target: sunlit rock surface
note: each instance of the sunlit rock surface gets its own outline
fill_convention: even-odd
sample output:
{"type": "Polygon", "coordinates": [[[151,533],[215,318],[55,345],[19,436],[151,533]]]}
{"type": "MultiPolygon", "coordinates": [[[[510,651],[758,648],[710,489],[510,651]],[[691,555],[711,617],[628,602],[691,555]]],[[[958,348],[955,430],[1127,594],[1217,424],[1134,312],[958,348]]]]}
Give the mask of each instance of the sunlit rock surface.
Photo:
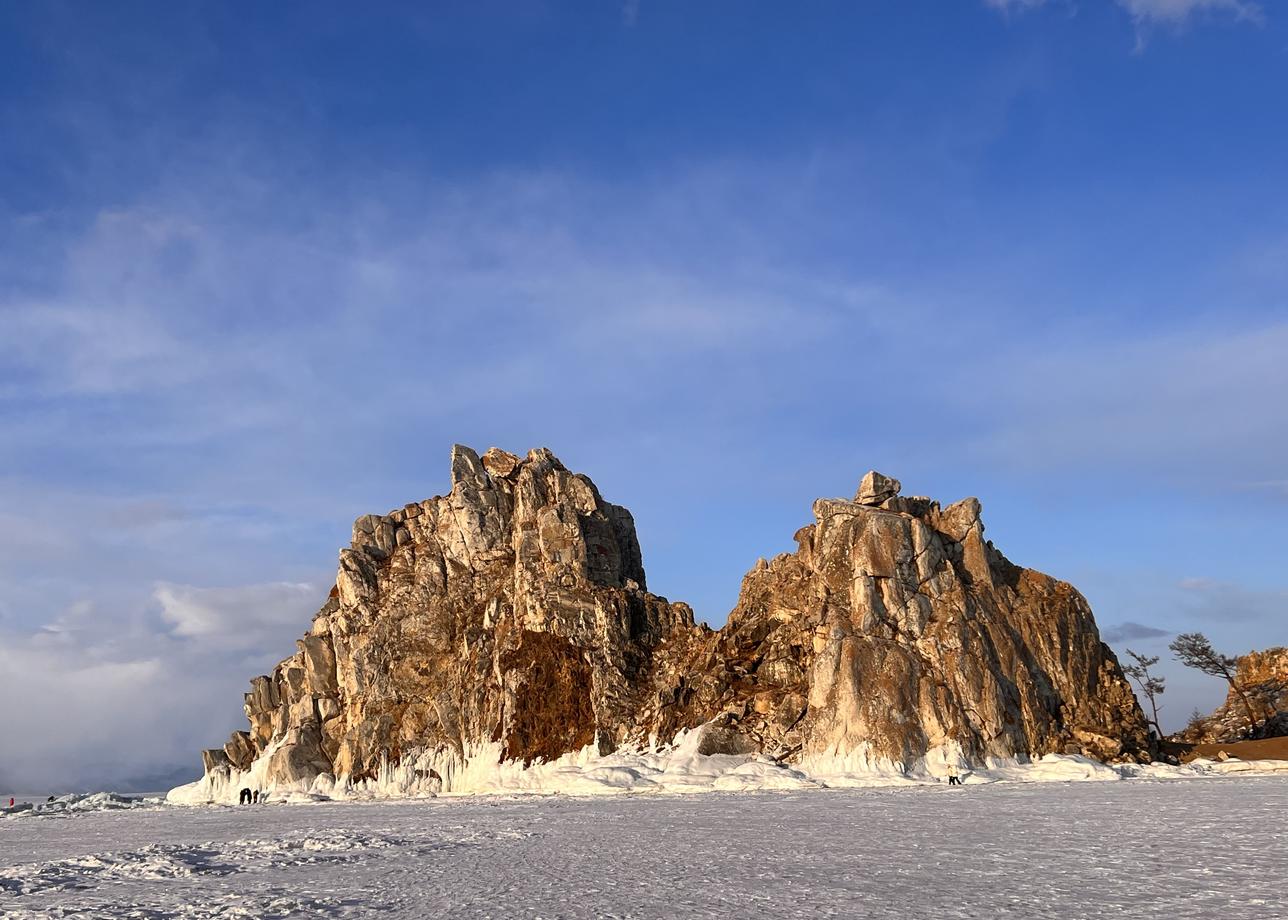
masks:
{"type": "Polygon", "coordinates": [[[603,499],[589,478],[569,471],[545,448],[521,458],[494,448],[482,455],[458,445],[452,451],[450,493],[355,521],[351,545],[342,550],[335,586],[294,655],[252,682],[244,703],[250,727],[203,757],[208,777],[244,775],[263,788],[370,781],[391,764],[412,764],[425,786],[448,785],[473,757],[532,764],[578,750],[596,754],[665,744],[685,729],[700,730],[701,754],[763,755],[784,763],[841,765],[848,770],[967,764],[989,757],[1077,752],[1104,759],[1133,757],[1147,747],[1144,719],[1111,651],[1100,641],[1088,604],[1072,586],[1011,563],[984,539],[979,502],[971,497],[944,508],[928,498],[899,496],[900,482],[872,471],[863,477],[854,501],[820,498],[813,506],[814,521],[797,532],[798,552],[758,562],[745,578],[739,602],[720,631],[696,625],[689,607],[649,593],[632,515],[603,499]]]}
{"type": "Polygon", "coordinates": [[[1230,688],[1225,701],[1210,715],[1196,720],[1175,738],[1190,743],[1221,743],[1252,739],[1274,738],[1288,735],[1288,648],[1279,647],[1250,653],[1238,659],[1234,680],[1238,689],[1230,688]]]}

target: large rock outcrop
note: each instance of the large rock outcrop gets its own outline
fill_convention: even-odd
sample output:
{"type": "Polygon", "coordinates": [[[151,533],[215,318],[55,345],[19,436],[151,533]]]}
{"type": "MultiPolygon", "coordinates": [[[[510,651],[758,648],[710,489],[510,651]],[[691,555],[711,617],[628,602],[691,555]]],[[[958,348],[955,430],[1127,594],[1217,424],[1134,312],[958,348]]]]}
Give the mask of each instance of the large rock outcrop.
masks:
{"type": "Polygon", "coordinates": [[[682,730],[702,727],[703,753],[762,753],[793,764],[832,757],[855,767],[874,764],[911,766],[946,751],[961,759],[1071,751],[1106,758],[1135,755],[1147,748],[1145,721],[1110,649],[1101,643],[1087,602],[1068,584],[1011,564],[984,539],[979,502],[971,497],[944,509],[930,499],[901,497],[899,481],[869,472],[853,501],[822,499],[814,504],[814,522],[797,532],[798,551],[758,563],[744,579],[739,603],[719,631],[695,624],[690,607],[648,593],[632,516],[603,499],[589,478],[569,471],[546,449],[521,458],[494,448],[483,455],[453,447],[450,493],[382,515],[358,518],[350,547],[341,551],[336,584],[295,654],[252,683],[244,705],[251,727],[204,756],[207,773],[255,769],[262,784],[301,786],[322,775],[358,783],[391,764],[413,758],[445,783],[473,760],[547,761],[574,751],[666,742],[682,730]]]}
{"type": "Polygon", "coordinates": [[[1190,726],[1172,739],[1194,744],[1238,742],[1242,740],[1280,737],[1288,735],[1288,648],[1278,647],[1258,652],[1254,651],[1238,658],[1234,681],[1239,689],[1230,688],[1225,701],[1211,715],[1193,720],[1190,726]]]}
{"type": "Polygon", "coordinates": [[[1101,642],[1088,603],[1071,585],[1010,563],[984,538],[979,502],[972,497],[943,509],[931,499],[898,497],[899,482],[869,472],[853,502],[824,499],[814,502],[814,522],[797,532],[798,552],[760,562],[744,579],[740,599],[723,629],[708,637],[679,636],[654,659],[660,691],[644,720],[666,734],[716,715],[736,743],[786,759],[849,758],[858,767],[887,761],[911,766],[933,750],[954,750],[969,760],[1022,753],[1082,753],[1106,759],[1143,752],[1148,742],[1141,712],[1112,652],[1101,642]]]}

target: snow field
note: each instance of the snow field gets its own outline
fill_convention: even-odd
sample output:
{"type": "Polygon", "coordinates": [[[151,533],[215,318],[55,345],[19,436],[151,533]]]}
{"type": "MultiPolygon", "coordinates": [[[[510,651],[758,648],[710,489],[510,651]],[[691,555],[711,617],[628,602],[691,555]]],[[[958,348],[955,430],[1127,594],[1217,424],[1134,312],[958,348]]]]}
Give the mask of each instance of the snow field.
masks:
{"type": "Polygon", "coordinates": [[[1215,776],[1199,781],[1052,782],[711,794],[696,796],[526,796],[192,808],[163,806],[0,821],[0,916],[16,920],[61,917],[145,918],[284,917],[776,917],[780,916],[976,918],[1213,917],[1234,920],[1282,916],[1288,776],[1215,776]]]}

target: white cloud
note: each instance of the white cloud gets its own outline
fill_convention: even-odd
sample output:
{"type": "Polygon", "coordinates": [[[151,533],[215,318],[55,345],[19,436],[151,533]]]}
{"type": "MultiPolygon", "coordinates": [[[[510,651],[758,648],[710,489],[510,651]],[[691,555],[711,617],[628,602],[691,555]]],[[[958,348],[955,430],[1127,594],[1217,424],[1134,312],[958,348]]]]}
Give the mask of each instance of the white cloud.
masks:
{"type": "Polygon", "coordinates": [[[1114,644],[1136,640],[1154,639],[1171,635],[1170,631],[1130,621],[1106,627],[1101,630],[1101,637],[1104,642],[1114,644]]]}
{"type": "Polygon", "coordinates": [[[1281,471],[1280,458],[1288,454],[1288,366],[1288,323],[1272,323],[1258,327],[1214,325],[1184,332],[1123,339],[1106,329],[1100,334],[1061,337],[1036,349],[1030,344],[995,350],[991,357],[997,364],[969,360],[962,365],[952,397],[976,421],[970,452],[989,463],[1011,468],[1091,471],[1114,469],[1120,476],[1129,470],[1157,482],[1198,487],[1212,469],[1222,469],[1228,488],[1268,481],[1281,471]]]}
{"type": "Polygon", "coordinates": [[[1213,13],[1232,15],[1237,19],[1261,22],[1264,15],[1262,8],[1249,0],[1115,0],[1126,9],[1137,23],[1144,24],[1150,23],[1177,26],[1183,25],[1194,16],[1213,13]]]}
{"type": "Polygon", "coordinates": [[[984,0],[986,6],[996,9],[1005,13],[1014,12],[1021,12],[1025,10],[1034,9],[1044,5],[1048,0],[984,0]]]}
{"type": "Polygon", "coordinates": [[[294,639],[307,631],[311,612],[324,601],[325,591],[305,584],[282,583],[211,588],[174,584],[157,585],[155,595],[163,625],[139,611],[128,615],[79,600],[57,617],[34,631],[0,630],[0,699],[6,700],[3,729],[5,741],[0,762],[9,791],[37,793],[138,782],[139,778],[186,768],[194,776],[200,772],[200,749],[219,745],[232,729],[245,727],[239,703],[249,679],[292,651],[294,639]]]}
{"type": "Polygon", "coordinates": [[[110,395],[150,387],[175,387],[200,375],[210,359],[190,349],[172,332],[174,311],[182,311],[193,288],[192,276],[200,270],[196,263],[176,268],[175,251],[199,254],[210,248],[199,226],[177,215],[162,216],[147,210],[116,209],[100,213],[77,245],[68,249],[59,291],[54,295],[4,303],[6,334],[0,340],[0,364],[25,375],[24,388],[35,381],[44,392],[110,395]]]}
{"type": "Polygon", "coordinates": [[[310,621],[310,615],[321,603],[322,593],[318,587],[307,583],[278,582],[269,584],[207,588],[178,584],[160,583],[154,587],[154,597],[161,609],[161,619],[173,626],[173,635],[187,639],[199,639],[206,643],[228,648],[259,649],[288,629],[303,633],[310,621]]]}
{"type": "MultiPolygon", "coordinates": [[[[1182,579],[1179,585],[1183,593],[1180,597],[1180,612],[1191,620],[1204,624],[1219,625],[1233,622],[1264,624],[1273,628],[1272,634],[1280,633],[1279,627],[1288,615],[1288,589],[1253,588],[1209,578],[1191,578],[1182,579]]],[[[1248,649],[1242,649],[1237,653],[1241,654],[1248,649]]]]}
{"type": "MultiPolygon", "coordinates": [[[[1224,14],[1232,16],[1236,19],[1260,23],[1264,20],[1264,11],[1260,5],[1252,0],[1113,0],[1121,7],[1126,10],[1138,27],[1161,25],[1176,27],[1183,26],[1193,18],[1207,14],[1224,14]]],[[[1004,14],[1017,13],[1035,9],[1048,5],[1051,0],[984,0],[985,5],[1004,14]]]]}
{"type": "Polygon", "coordinates": [[[0,698],[6,700],[3,730],[5,741],[0,762],[9,786],[5,794],[55,792],[90,785],[121,783],[164,765],[192,764],[193,772],[199,772],[195,743],[214,726],[229,719],[210,719],[211,711],[220,708],[200,699],[210,690],[210,666],[195,658],[173,658],[145,639],[146,649],[135,655],[66,631],[42,632],[29,636],[0,631],[0,698]]]}

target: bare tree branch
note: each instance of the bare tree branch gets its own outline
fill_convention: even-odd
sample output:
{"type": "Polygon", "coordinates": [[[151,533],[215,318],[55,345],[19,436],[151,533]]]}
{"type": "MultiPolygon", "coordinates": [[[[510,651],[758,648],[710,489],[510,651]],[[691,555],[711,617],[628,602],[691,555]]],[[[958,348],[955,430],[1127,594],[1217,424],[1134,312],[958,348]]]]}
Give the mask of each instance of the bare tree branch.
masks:
{"type": "Polygon", "coordinates": [[[1138,686],[1150,705],[1152,712],[1151,724],[1159,739],[1164,738],[1159,719],[1160,708],[1157,702],[1157,697],[1162,695],[1165,689],[1165,678],[1151,675],[1148,669],[1159,662],[1158,656],[1145,656],[1135,652],[1126,648],[1126,654],[1135,660],[1135,664],[1123,665],[1123,672],[1138,686]]]}
{"type": "Polygon", "coordinates": [[[1168,646],[1182,664],[1214,677],[1219,677],[1225,680],[1241,700],[1248,719],[1250,733],[1255,731],[1258,721],[1250,701],[1243,689],[1236,683],[1237,662],[1236,658],[1217,652],[1203,633],[1182,633],[1168,646]]]}

